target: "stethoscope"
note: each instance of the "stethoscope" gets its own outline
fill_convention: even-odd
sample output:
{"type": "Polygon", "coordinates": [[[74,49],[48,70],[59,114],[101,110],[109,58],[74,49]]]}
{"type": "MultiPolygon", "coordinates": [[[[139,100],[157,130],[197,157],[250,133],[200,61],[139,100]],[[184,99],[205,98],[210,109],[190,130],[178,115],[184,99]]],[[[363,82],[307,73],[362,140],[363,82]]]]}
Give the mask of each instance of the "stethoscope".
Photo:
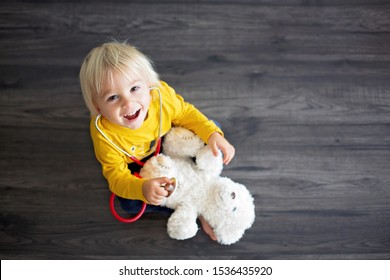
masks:
{"type": "MultiPolygon", "coordinates": [[[[145,211],[147,204],[143,202],[140,210],[134,217],[128,218],[124,218],[120,216],[117,212],[115,208],[115,199],[116,195],[112,192],[109,200],[110,210],[114,217],[120,221],[126,223],[131,223],[136,221],[142,216],[145,211]]],[[[135,163],[142,167],[145,163],[135,157],[120,147],[116,144],[102,131],[98,125],[98,122],[102,115],[100,114],[95,117],[95,127],[104,138],[115,148],[130,158],[135,163]]],[[[162,127],[162,97],[159,88],[155,87],[150,87],[149,90],[153,90],[153,89],[157,90],[159,97],[160,112],[159,129],[158,139],[154,145],[152,149],[150,149],[150,153],[145,156],[146,157],[152,154],[157,155],[160,151],[161,147],[162,127]]],[[[138,173],[134,173],[135,177],[142,178],[138,173]]]]}

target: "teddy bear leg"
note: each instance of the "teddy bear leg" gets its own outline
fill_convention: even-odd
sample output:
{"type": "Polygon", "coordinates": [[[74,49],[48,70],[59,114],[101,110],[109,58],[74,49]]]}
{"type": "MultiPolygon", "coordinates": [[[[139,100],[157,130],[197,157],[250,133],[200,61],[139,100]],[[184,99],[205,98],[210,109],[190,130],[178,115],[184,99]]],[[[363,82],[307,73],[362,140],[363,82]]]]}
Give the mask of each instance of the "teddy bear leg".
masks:
{"type": "Polygon", "coordinates": [[[187,207],[178,207],[175,211],[171,216],[168,221],[167,227],[167,231],[169,236],[174,239],[182,240],[191,238],[195,236],[198,230],[198,226],[196,222],[197,218],[197,214],[196,211],[192,210],[187,207]]]}

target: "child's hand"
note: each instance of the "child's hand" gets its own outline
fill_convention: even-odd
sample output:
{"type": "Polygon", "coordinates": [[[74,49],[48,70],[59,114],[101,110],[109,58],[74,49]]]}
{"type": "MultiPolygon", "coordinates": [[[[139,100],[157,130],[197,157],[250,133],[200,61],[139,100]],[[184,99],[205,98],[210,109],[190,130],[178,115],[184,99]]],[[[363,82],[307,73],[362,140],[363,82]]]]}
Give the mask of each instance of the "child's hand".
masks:
{"type": "Polygon", "coordinates": [[[219,155],[218,154],[218,149],[222,150],[223,156],[223,163],[228,165],[233,158],[235,153],[235,149],[234,148],[220,133],[216,132],[212,133],[214,134],[211,134],[208,140],[208,144],[211,148],[214,155],[215,156],[219,155]]]}
{"type": "Polygon", "coordinates": [[[166,177],[159,177],[161,178],[156,178],[150,179],[144,182],[142,188],[143,193],[145,197],[149,204],[155,205],[159,205],[162,203],[162,199],[168,195],[168,191],[163,188],[162,185],[167,184],[174,184],[174,181],[166,177]]]}

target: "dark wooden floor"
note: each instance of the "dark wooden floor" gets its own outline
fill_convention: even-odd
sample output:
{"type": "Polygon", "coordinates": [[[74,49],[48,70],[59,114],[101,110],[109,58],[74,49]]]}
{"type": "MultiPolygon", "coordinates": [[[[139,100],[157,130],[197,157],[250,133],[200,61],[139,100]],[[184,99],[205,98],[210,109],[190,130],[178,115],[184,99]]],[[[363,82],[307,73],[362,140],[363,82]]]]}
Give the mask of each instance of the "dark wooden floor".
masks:
{"type": "Polygon", "coordinates": [[[390,259],[390,1],[368,0],[335,0],[325,1],[305,0],[184,1],[188,4],[158,0],[150,2],[132,1],[89,1],[83,4],[58,1],[2,1],[0,5],[0,195],[0,259],[313,259],[390,259]],[[233,162],[225,169],[224,174],[239,182],[246,184],[255,197],[257,218],[253,227],[238,244],[222,246],[212,242],[200,231],[195,238],[185,241],[170,240],[166,233],[167,216],[146,215],[137,223],[129,225],[118,223],[108,211],[108,188],[93,154],[88,128],[89,117],[82,100],[78,82],[78,72],[82,60],[90,48],[113,38],[133,43],[154,60],[162,78],[210,117],[221,123],[229,140],[235,145],[237,154],[233,162]]]}

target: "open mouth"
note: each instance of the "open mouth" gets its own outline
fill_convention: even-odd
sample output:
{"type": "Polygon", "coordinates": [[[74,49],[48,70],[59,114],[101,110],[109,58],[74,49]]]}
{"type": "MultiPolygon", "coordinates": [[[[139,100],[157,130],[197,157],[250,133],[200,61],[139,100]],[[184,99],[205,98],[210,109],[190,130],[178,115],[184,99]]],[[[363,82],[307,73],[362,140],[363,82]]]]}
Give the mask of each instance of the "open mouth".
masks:
{"type": "Polygon", "coordinates": [[[134,113],[133,114],[125,115],[124,118],[126,118],[128,120],[133,120],[137,118],[139,116],[141,109],[138,110],[134,113]]]}

